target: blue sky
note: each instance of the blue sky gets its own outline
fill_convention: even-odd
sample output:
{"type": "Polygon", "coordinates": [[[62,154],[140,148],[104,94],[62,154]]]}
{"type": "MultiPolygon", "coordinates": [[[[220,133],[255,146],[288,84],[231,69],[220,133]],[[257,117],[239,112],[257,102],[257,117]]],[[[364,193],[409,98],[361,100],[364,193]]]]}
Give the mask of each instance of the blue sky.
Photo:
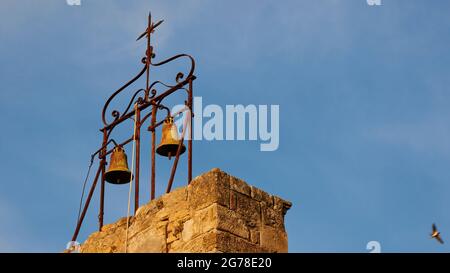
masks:
{"type": "MultiPolygon", "coordinates": [[[[382,6],[371,7],[363,0],[241,1],[131,1],[82,0],[82,6],[68,6],[64,0],[3,0],[0,9],[0,171],[2,175],[0,195],[0,252],[57,252],[63,249],[73,233],[82,184],[91,153],[100,145],[101,110],[108,95],[138,72],[144,47],[134,39],[145,29],[147,13],[150,9],[155,19],[165,19],[155,34],[156,59],[162,59],[178,53],[190,53],[196,60],[197,66],[194,90],[196,96],[203,96],[203,104],[253,104],[280,105],[280,146],[276,152],[260,152],[258,141],[194,141],[194,176],[217,167],[254,185],[293,202],[293,206],[286,216],[290,252],[366,252],[367,241],[379,241],[383,252],[447,252],[449,248],[429,239],[431,223],[436,222],[445,240],[450,241],[449,195],[450,191],[450,56],[448,46],[450,42],[450,4],[446,1],[430,1],[382,0],[382,6]]],[[[128,186],[107,186],[105,223],[112,222],[126,214],[128,186]]],[[[97,229],[98,198],[96,194],[79,237],[80,242],[97,229]]],[[[157,180],[158,194],[165,187],[169,172],[168,162],[159,158],[157,180]]],[[[148,173],[142,176],[141,201],[148,202],[148,173]]],[[[174,187],[185,185],[186,169],[182,167],[177,174],[174,187]]],[[[162,72],[155,77],[173,77],[170,72],[162,72]]]]}

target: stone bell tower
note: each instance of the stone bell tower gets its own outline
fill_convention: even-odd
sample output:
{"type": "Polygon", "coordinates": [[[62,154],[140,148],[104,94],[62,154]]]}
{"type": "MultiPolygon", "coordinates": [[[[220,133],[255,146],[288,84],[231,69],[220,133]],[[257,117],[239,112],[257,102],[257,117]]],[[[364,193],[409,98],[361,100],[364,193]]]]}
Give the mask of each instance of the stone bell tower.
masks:
{"type": "MultiPolygon", "coordinates": [[[[216,168],[193,179],[189,186],[179,188],[154,200],[140,207],[134,216],[129,219],[127,252],[156,252],[160,253],[173,252],[222,252],[226,253],[245,252],[288,252],[288,241],[284,223],[284,217],[287,211],[291,207],[291,203],[280,198],[269,194],[216,168]]],[[[127,218],[123,218],[116,222],[103,226],[101,231],[93,233],[81,246],[81,252],[100,252],[104,253],[119,252],[125,252],[127,218]]]]}

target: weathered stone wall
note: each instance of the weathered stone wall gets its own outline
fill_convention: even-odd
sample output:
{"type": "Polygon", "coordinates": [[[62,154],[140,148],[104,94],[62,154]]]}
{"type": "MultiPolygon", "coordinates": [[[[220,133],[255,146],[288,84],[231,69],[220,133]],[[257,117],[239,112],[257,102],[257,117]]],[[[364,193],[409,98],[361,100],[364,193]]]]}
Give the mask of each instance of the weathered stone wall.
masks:
{"type": "MultiPolygon", "coordinates": [[[[139,208],[135,216],[129,218],[128,241],[128,252],[287,252],[288,248],[287,235],[284,226],[284,215],[291,206],[291,203],[254,187],[235,177],[231,176],[216,168],[195,178],[189,186],[179,188],[139,208]]],[[[123,218],[115,223],[104,226],[101,231],[93,233],[81,246],[81,252],[125,252],[126,229],[127,219],[123,218]]]]}

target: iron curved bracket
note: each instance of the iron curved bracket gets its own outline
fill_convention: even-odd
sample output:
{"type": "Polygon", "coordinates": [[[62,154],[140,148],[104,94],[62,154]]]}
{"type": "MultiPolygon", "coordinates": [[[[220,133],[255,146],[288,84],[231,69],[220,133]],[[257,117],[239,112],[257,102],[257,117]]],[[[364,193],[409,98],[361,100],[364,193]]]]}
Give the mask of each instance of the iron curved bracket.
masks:
{"type": "MultiPolygon", "coordinates": [[[[188,78],[192,77],[195,69],[195,61],[192,56],[191,56],[187,54],[179,54],[172,57],[166,59],[157,63],[154,63],[150,62],[150,65],[153,66],[157,67],[173,61],[180,58],[187,57],[190,61],[191,66],[188,75],[185,77],[188,78]]],[[[180,72],[178,72],[176,76],[175,80],[178,84],[184,77],[184,73],[180,72]]]]}
{"type": "MultiPolygon", "coordinates": [[[[146,72],[147,68],[147,66],[143,66],[145,67],[132,79],[113,93],[108,99],[103,108],[102,113],[102,119],[104,126],[108,126],[120,118],[121,116],[120,112],[116,110],[111,111],[111,116],[114,117],[114,120],[108,123],[105,116],[109,105],[112,100],[122,91],[137,80],[138,79],[146,72]]],[[[132,101],[131,101],[126,110],[122,116],[128,112],[126,111],[128,111],[132,101]]],[[[136,94],[136,93],[135,93],[132,99],[133,101],[136,94]]]]}

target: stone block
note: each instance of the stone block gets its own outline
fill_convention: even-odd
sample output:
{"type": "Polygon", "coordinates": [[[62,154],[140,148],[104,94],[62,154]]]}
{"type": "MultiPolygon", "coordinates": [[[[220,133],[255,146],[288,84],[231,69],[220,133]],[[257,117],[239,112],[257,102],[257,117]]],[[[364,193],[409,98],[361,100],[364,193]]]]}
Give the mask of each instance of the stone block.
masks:
{"type": "Polygon", "coordinates": [[[166,239],[163,233],[158,233],[150,231],[141,234],[129,240],[128,244],[128,248],[127,253],[162,253],[166,252],[166,239]]]}
{"type": "Polygon", "coordinates": [[[271,252],[273,252],[284,253],[288,251],[288,244],[287,235],[284,231],[271,226],[267,226],[263,225],[261,228],[260,235],[260,243],[262,248],[271,252]]]}
{"type": "Polygon", "coordinates": [[[193,238],[194,234],[194,220],[192,219],[187,220],[189,221],[184,222],[183,226],[182,237],[181,235],[182,241],[187,242],[191,240],[193,238]]]}
{"type": "Polygon", "coordinates": [[[213,229],[196,237],[187,243],[183,244],[183,248],[174,248],[173,247],[172,252],[190,253],[200,253],[215,252],[216,250],[217,244],[217,240],[216,231],[213,229]]]}
{"type": "Polygon", "coordinates": [[[217,204],[214,203],[207,207],[194,212],[194,215],[192,216],[193,224],[193,235],[194,237],[200,234],[205,233],[217,227],[217,204]]]}
{"type": "Polygon", "coordinates": [[[253,199],[248,196],[238,193],[237,194],[237,207],[236,211],[251,225],[257,225],[260,223],[261,219],[261,215],[260,202],[257,201],[253,199]]]}
{"type": "Polygon", "coordinates": [[[283,215],[285,215],[287,211],[291,208],[292,204],[292,203],[281,198],[277,196],[274,196],[274,209],[281,211],[283,215]]]}
{"type": "Polygon", "coordinates": [[[256,200],[262,202],[264,202],[267,206],[272,207],[274,202],[273,200],[273,196],[262,190],[253,186],[251,186],[251,197],[256,200]]]}
{"type": "Polygon", "coordinates": [[[283,228],[284,224],[284,218],[282,212],[283,211],[276,210],[273,208],[266,206],[263,202],[261,205],[262,217],[262,221],[264,225],[266,225],[274,227],[283,228]]]}
{"type": "Polygon", "coordinates": [[[247,240],[244,239],[227,232],[222,231],[218,230],[217,233],[216,250],[222,252],[227,253],[231,252],[232,253],[258,253],[262,251],[257,245],[253,244],[247,240]]]}
{"type": "Polygon", "coordinates": [[[236,210],[237,208],[237,193],[233,191],[230,191],[230,195],[229,208],[232,210],[236,210]]]}
{"type": "Polygon", "coordinates": [[[242,180],[233,176],[229,176],[230,178],[230,189],[245,195],[250,196],[251,196],[251,187],[246,183],[242,180]]]}
{"type": "Polygon", "coordinates": [[[229,207],[230,193],[230,188],[229,175],[217,169],[216,171],[207,173],[197,177],[189,184],[188,189],[188,200],[189,206],[191,210],[195,210],[203,208],[209,206],[214,203],[217,203],[224,206],[229,207]]]}
{"type": "Polygon", "coordinates": [[[251,230],[250,233],[250,239],[251,243],[255,244],[259,244],[260,242],[260,232],[256,230],[251,230]]]}
{"type": "Polygon", "coordinates": [[[246,221],[236,212],[229,209],[225,207],[218,205],[217,207],[217,211],[216,228],[219,230],[228,232],[240,237],[248,240],[250,235],[249,236],[249,231],[246,225],[246,221]]]}

